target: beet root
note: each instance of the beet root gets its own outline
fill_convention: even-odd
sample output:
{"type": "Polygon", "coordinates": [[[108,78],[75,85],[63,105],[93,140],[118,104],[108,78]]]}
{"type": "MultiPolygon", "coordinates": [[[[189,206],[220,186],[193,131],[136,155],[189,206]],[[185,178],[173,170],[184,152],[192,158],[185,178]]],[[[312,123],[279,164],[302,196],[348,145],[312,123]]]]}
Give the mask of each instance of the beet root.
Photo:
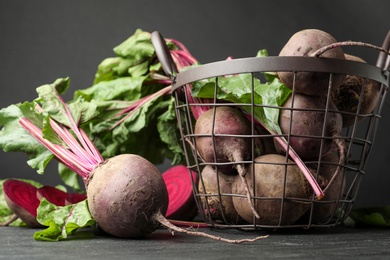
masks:
{"type": "MultiPolygon", "coordinates": [[[[332,139],[324,139],[337,136],[341,133],[342,125],[342,118],[335,105],[329,99],[329,107],[325,123],[325,112],[319,110],[325,110],[327,103],[327,97],[321,96],[310,96],[298,94],[295,94],[293,98],[291,95],[284,105],[285,109],[281,109],[279,122],[283,134],[291,134],[289,141],[290,145],[303,160],[308,159],[317,159],[330,150],[332,145],[332,139]],[[321,152],[321,142],[323,142],[322,153],[321,152]]],[[[339,150],[345,150],[341,146],[339,150]]],[[[274,144],[279,148],[278,144],[274,144]]]]}
{"type": "MultiPolygon", "coordinates": [[[[231,107],[221,106],[204,112],[198,119],[195,124],[194,133],[199,136],[195,137],[197,151],[202,159],[206,162],[212,163],[215,162],[219,163],[238,162],[249,159],[251,154],[251,138],[239,137],[239,135],[251,135],[251,128],[250,123],[241,111],[238,110],[231,107]],[[237,135],[235,136],[212,136],[214,135],[237,135]]],[[[237,172],[237,165],[219,165],[219,170],[225,173],[233,173],[237,172]]]]}
{"type": "Polygon", "coordinates": [[[13,179],[9,179],[3,182],[3,187],[5,200],[10,210],[25,223],[28,227],[32,227],[34,228],[39,227],[43,227],[36,219],[37,213],[37,209],[41,201],[36,196],[37,192],[37,188],[33,185],[29,183],[19,180],[13,179]]]}
{"type": "Polygon", "coordinates": [[[125,238],[133,238],[142,237],[156,230],[160,226],[153,217],[158,212],[165,216],[168,205],[168,193],[161,174],[157,168],[145,159],[139,156],[130,154],[123,154],[110,158],[98,166],[91,174],[86,183],[86,187],[90,213],[101,229],[113,236],[125,238]]]}
{"type": "Polygon", "coordinates": [[[225,223],[236,224],[240,221],[242,221],[242,219],[239,215],[234,207],[231,194],[232,194],[232,187],[231,187],[234,177],[234,176],[224,174],[219,171],[217,173],[213,166],[208,165],[202,170],[201,175],[201,179],[204,180],[199,182],[198,189],[201,200],[202,206],[206,216],[209,215],[212,220],[221,221],[225,223]]]}
{"type": "MultiPolygon", "coordinates": [[[[286,161],[285,156],[274,154],[260,156],[255,159],[254,173],[251,166],[246,176],[251,190],[255,189],[254,197],[255,201],[255,208],[260,215],[260,219],[256,219],[256,224],[265,225],[285,225],[292,224],[305,214],[309,208],[309,204],[304,201],[299,201],[299,199],[305,200],[311,198],[313,194],[309,184],[299,169],[296,165],[290,165],[286,166],[286,163],[290,164],[294,163],[290,160],[286,161]],[[255,178],[255,183],[253,183],[252,174],[255,178]],[[283,206],[283,211],[280,210],[283,206]]],[[[233,196],[233,203],[237,211],[243,219],[250,223],[254,223],[253,215],[245,198],[238,196],[233,196]]],[[[232,184],[232,193],[240,195],[245,194],[242,182],[237,179],[232,184]]]]}
{"type": "MultiPolygon", "coordinates": [[[[377,82],[370,79],[365,79],[362,77],[347,74],[340,87],[332,92],[332,100],[340,111],[347,113],[342,113],[343,127],[347,127],[353,125],[355,121],[355,114],[366,115],[373,112],[378,102],[380,95],[381,87],[380,83],[377,82]]],[[[365,61],[359,57],[347,54],[345,56],[347,60],[361,62],[365,63],[365,61]]],[[[357,122],[363,121],[362,120],[367,117],[362,116],[357,116],[357,122]]]]}
{"type": "MultiPolygon", "coordinates": [[[[305,29],[294,34],[288,41],[279,53],[279,56],[310,56],[317,50],[328,45],[336,43],[336,39],[328,33],[317,29],[305,29]]],[[[297,93],[316,96],[321,95],[327,95],[329,84],[329,73],[319,72],[299,72],[294,75],[294,72],[286,72],[282,71],[277,73],[281,81],[288,87],[292,89],[295,83],[295,90],[297,93]]],[[[323,53],[320,57],[340,59],[345,59],[344,53],[340,47],[336,47],[323,53]]],[[[337,89],[341,83],[345,76],[340,74],[333,75],[332,89],[337,89]]]]}

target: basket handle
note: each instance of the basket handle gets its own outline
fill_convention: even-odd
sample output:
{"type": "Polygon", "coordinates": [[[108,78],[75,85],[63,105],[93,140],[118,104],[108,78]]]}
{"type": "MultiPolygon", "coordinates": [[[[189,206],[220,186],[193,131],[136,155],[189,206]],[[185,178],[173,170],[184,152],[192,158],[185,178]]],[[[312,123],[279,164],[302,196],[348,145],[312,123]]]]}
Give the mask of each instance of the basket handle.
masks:
{"type": "MultiPolygon", "coordinates": [[[[376,66],[381,68],[385,70],[389,69],[390,63],[390,57],[387,53],[381,52],[379,54],[376,66]]],[[[388,50],[390,51],[390,29],[382,45],[383,49],[388,50]]]]}
{"type": "Polygon", "coordinates": [[[151,33],[151,39],[153,46],[154,46],[157,57],[159,60],[166,75],[170,77],[172,79],[174,79],[175,75],[178,71],[176,65],[173,60],[172,56],[168,47],[165,42],[164,38],[162,36],[158,31],[155,31],[151,33]]]}

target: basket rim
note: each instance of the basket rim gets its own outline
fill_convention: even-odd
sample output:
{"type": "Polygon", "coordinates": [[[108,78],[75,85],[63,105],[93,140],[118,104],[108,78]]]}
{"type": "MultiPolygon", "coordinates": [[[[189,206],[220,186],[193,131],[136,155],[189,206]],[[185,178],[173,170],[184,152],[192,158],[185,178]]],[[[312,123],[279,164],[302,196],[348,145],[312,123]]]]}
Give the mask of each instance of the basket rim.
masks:
{"type": "Polygon", "coordinates": [[[317,72],[334,73],[359,76],[377,81],[388,87],[389,83],[389,71],[370,64],[348,60],[344,60],[331,58],[315,57],[287,56],[270,56],[266,57],[257,57],[243,58],[228,60],[213,62],[201,65],[187,69],[176,74],[172,87],[173,91],[182,86],[200,80],[219,76],[245,73],[268,72],[286,71],[299,72],[317,72]]]}

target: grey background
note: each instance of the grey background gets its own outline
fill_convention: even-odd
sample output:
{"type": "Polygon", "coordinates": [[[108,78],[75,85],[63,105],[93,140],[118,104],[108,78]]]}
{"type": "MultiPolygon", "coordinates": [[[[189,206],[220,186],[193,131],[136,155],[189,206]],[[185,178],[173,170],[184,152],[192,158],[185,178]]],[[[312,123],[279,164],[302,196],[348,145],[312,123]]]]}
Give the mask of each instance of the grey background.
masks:
{"type": "MultiPolygon", "coordinates": [[[[183,42],[197,59],[203,63],[221,60],[229,56],[236,58],[254,56],[259,49],[266,48],[270,55],[276,55],[292,34],[299,30],[307,28],[317,28],[329,32],[338,40],[356,40],[381,45],[385,36],[390,28],[390,0],[354,0],[302,1],[261,0],[253,1],[202,0],[192,1],[187,0],[175,1],[117,0],[98,1],[94,0],[71,0],[65,1],[47,0],[24,1],[20,0],[0,0],[0,108],[36,97],[35,88],[40,85],[53,82],[56,78],[70,76],[71,86],[65,99],[69,98],[73,91],[79,88],[85,88],[91,85],[98,64],[105,58],[113,55],[112,49],[133,34],[137,27],[150,32],[158,30],[166,37],[174,38],[183,42]]],[[[390,105],[385,105],[377,136],[356,203],[359,206],[390,204],[390,175],[387,166],[390,156],[387,150],[390,145],[390,140],[387,136],[390,122],[390,105]]],[[[25,164],[26,158],[25,154],[7,153],[0,151],[0,179],[12,177],[35,179],[46,184],[56,184],[60,183],[53,164],[45,175],[40,176],[25,164]]],[[[355,48],[352,52],[374,64],[378,53],[371,50],[355,48]]]]}

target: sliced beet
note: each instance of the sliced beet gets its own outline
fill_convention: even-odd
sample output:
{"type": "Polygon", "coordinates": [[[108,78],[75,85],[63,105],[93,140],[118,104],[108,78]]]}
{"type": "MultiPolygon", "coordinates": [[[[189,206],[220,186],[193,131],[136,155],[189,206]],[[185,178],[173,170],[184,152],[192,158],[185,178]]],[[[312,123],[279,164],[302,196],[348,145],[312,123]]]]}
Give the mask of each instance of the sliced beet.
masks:
{"type": "Polygon", "coordinates": [[[162,175],[168,191],[169,201],[166,218],[170,219],[179,220],[190,220],[194,218],[197,213],[197,208],[195,200],[193,194],[193,188],[192,181],[197,184],[198,180],[197,174],[193,170],[191,173],[193,180],[191,180],[190,174],[190,170],[186,167],[182,165],[178,165],[172,167],[163,173],[162,175]]]}
{"type": "Polygon", "coordinates": [[[53,186],[46,185],[37,189],[37,196],[39,200],[42,200],[42,198],[46,198],[49,202],[58,206],[65,206],[66,199],[68,194],[65,192],[53,186]]]}
{"type": "Polygon", "coordinates": [[[27,226],[32,227],[43,227],[36,219],[37,213],[37,209],[41,201],[36,196],[37,192],[37,188],[31,184],[26,182],[14,179],[9,179],[3,182],[3,188],[5,200],[8,206],[27,226]]]}
{"type": "Polygon", "coordinates": [[[46,185],[42,187],[40,187],[37,191],[37,196],[40,201],[42,198],[46,198],[49,202],[58,206],[64,206],[77,203],[86,199],[86,195],[85,194],[77,193],[68,193],[61,190],[53,186],[46,185]]]}
{"type": "Polygon", "coordinates": [[[86,199],[88,197],[84,194],[78,193],[68,193],[66,199],[65,203],[66,205],[73,204],[80,202],[86,199]]]}

